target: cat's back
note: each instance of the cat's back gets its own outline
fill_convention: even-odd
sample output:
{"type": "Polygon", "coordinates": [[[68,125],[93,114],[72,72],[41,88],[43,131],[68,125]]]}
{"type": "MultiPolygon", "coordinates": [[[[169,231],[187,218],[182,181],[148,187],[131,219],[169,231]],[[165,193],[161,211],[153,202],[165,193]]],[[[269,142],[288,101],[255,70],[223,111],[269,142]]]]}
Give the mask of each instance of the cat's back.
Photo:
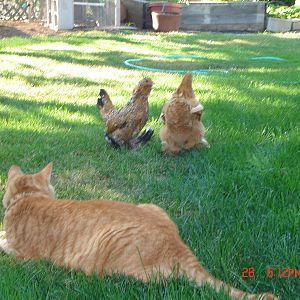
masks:
{"type": "Polygon", "coordinates": [[[91,228],[91,231],[98,230],[102,230],[106,227],[118,229],[133,226],[142,230],[144,228],[151,229],[162,229],[178,232],[176,226],[162,209],[152,204],[136,205],[128,203],[105,200],[87,200],[83,201],[75,200],[56,200],[45,197],[28,197],[13,207],[6,213],[5,220],[5,227],[8,232],[12,229],[19,232],[18,228],[22,228],[22,232],[24,232],[24,227],[29,231],[33,233],[37,227],[40,235],[43,229],[62,232],[62,229],[69,232],[79,230],[83,231],[87,228],[91,228]]]}
{"type": "Polygon", "coordinates": [[[138,262],[141,254],[145,262],[150,263],[158,258],[161,251],[168,246],[169,241],[179,238],[176,226],[162,209],[152,204],[135,205],[121,202],[98,200],[79,201],[69,200],[55,200],[48,198],[31,197],[16,205],[7,213],[5,223],[7,235],[10,245],[19,257],[26,258],[44,258],[49,259],[61,265],[82,269],[87,273],[95,271],[100,273],[104,270],[125,270],[138,262]]]}

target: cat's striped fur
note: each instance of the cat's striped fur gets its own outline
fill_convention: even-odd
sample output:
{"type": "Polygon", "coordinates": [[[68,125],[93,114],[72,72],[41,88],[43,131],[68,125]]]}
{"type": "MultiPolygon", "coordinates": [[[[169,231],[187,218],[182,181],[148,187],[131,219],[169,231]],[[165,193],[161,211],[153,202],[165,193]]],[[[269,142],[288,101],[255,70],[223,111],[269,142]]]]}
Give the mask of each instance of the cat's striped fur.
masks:
{"type": "Polygon", "coordinates": [[[51,261],[58,265],[82,270],[88,275],[94,273],[100,275],[118,273],[124,273],[144,281],[153,278],[157,280],[171,276],[180,276],[185,275],[200,287],[206,284],[210,285],[218,292],[221,288],[234,299],[276,299],[273,295],[268,293],[259,295],[249,294],[234,288],[216,279],[207,271],[203,268],[191,251],[180,238],[177,227],[162,209],[152,204],[135,205],[126,203],[101,200],[82,201],[62,200],[54,200],[54,191],[50,183],[52,164],[48,164],[40,173],[32,175],[24,175],[18,166],[12,166],[8,175],[8,181],[3,201],[5,212],[4,224],[6,232],[6,240],[1,240],[0,247],[3,251],[14,254],[19,258],[26,259],[43,258],[51,261]]]}

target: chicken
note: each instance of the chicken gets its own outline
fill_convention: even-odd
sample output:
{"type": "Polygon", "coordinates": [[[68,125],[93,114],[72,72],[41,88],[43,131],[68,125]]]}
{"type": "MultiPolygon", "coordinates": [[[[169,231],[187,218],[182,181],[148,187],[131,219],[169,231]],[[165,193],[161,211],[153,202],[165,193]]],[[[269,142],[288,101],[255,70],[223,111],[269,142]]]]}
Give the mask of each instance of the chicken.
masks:
{"type": "Polygon", "coordinates": [[[208,142],[204,139],[205,129],[201,121],[203,109],[203,107],[196,99],[192,87],[192,73],[187,73],[184,77],[180,85],[176,91],[172,96],[171,100],[164,105],[160,118],[164,124],[164,126],[160,131],[160,137],[162,144],[162,151],[167,154],[176,155],[183,149],[190,149],[197,146],[209,146],[208,142]]]}
{"type": "Polygon", "coordinates": [[[143,131],[139,136],[139,134],[145,125],[148,119],[148,114],[149,108],[148,101],[148,97],[151,91],[153,83],[150,78],[143,78],[134,89],[130,100],[126,105],[119,109],[115,109],[115,108],[107,93],[104,89],[100,89],[99,97],[97,101],[97,106],[102,117],[106,124],[106,130],[105,139],[115,148],[119,148],[123,146],[126,146],[130,148],[136,148],[150,140],[153,134],[153,130],[149,127],[143,131]]]}

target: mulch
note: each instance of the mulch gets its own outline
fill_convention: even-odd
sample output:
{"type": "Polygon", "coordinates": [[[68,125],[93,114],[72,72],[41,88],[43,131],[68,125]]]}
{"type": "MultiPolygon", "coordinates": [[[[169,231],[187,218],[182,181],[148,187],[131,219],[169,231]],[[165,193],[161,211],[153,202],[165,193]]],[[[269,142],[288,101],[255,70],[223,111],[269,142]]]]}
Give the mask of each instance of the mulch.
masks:
{"type": "Polygon", "coordinates": [[[38,35],[54,35],[58,34],[58,33],[50,29],[42,23],[40,22],[17,21],[6,21],[0,20],[0,39],[16,36],[28,37],[38,35]]]}

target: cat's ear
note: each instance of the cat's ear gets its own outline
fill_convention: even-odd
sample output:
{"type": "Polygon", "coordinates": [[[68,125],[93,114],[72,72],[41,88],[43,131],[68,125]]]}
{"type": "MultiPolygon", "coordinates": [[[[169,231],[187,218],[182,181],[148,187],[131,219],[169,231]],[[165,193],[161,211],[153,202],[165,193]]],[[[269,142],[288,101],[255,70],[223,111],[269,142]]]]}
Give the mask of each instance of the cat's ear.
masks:
{"type": "Polygon", "coordinates": [[[50,182],[52,171],[53,163],[51,162],[41,171],[40,170],[40,174],[48,181],[49,184],[50,182]]]}
{"type": "Polygon", "coordinates": [[[10,179],[17,175],[23,175],[23,173],[20,168],[21,167],[19,167],[15,165],[11,166],[11,167],[8,172],[8,178],[10,179]]]}

